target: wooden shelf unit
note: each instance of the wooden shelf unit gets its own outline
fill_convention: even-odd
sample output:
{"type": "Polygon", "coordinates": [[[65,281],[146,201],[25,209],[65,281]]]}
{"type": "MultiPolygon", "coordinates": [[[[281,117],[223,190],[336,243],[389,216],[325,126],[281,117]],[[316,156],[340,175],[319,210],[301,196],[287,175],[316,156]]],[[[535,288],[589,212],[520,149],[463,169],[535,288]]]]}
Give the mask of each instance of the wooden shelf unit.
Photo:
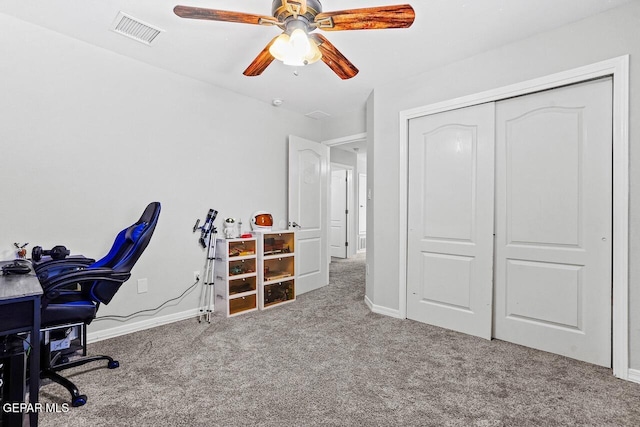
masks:
{"type": "Polygon", "coordinates": [[[214,270],[215,302],[214,308],[216,312],[223,313],[226,317],[230,317],[258,310],[258,286],[257,263],[257,247],[256,238],[236,238],[232,239],[216,239],[216,256],[214,270]]]}
{"type": "Polygon", "coordinates": [[[257,240],[258,258],[258,304],[260,311],[294,301],[296,297],[295,288],[295,231],[261,231],[253,233],[257,240]]]}

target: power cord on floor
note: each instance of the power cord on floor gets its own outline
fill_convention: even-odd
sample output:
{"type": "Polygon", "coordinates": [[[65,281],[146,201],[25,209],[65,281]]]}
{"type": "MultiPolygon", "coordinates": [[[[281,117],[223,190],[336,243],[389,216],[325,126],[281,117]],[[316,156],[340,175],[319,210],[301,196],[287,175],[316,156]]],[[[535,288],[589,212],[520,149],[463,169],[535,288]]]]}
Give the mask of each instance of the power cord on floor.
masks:
{"type": "Polygon", "coordinates": [[[181,299],[185,295],[192,289],[200,282],[199,276],[196,281],[179,296],[166,301],[157,307],[152,309],[148,309],[142,310],[132,313],[128,315],[108,315],[94,318],[94,321],[100,320],[113,319],[127,319],[140,314],[143,313],[156,311],[160,309],[169,303],[181,299]]]}

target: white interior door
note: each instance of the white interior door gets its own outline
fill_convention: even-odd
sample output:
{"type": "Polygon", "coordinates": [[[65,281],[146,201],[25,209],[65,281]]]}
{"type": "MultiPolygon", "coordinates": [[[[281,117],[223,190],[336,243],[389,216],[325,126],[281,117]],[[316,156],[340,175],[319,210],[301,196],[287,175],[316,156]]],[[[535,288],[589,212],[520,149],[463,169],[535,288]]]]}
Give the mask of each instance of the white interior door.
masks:
{"type": "Polygon", "coordinates": [[[605,366],[611,366],[612,148],[612,95],[611,78],[534,94],[499,102],[496,109],[496,234],[495,337],[508,341],[605,366]]]}
{"type": "Polygon", "coordinates": [[[319,143],[290,135],[289,140],[288,208],[289,228],[296,231],[295,258],[296,293],[301,294],[326,285],[329,281],[328,268],[329,261],[328,250],[329,209],[328,196],[330,175],[329,170],[329,147],[319,143]]]}
{"type": "Polygon", "coordinates": [[[330,225],[330,257],[347,258],[347,243],[348,239],[347,234],[347,170],[344,168],[332,166],[331,173],[331,205],[330,210],[331,214],[330,225]]]}
{"type": "Polygon", "coordinates": [[[366,209],[367,199],[366,195],[367,187],[367,177],[365,173],[360,173],[358,179],[358,248],[358,252],[362,252],[366,250],[366,209]]]}
{"type": "Polygon", "coordinates": [[[494,104],[490,103],[413,119],[409,123],[409,171],[407,281],[407,318],[491,339],[494,199],[494,104]]]}

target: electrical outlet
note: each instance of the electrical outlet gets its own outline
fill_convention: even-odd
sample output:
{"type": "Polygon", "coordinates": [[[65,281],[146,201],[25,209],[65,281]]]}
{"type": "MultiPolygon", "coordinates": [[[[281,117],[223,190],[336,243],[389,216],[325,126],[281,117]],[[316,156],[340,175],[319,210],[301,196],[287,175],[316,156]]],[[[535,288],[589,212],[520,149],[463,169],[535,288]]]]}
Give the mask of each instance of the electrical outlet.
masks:
{"type": "Polygon", "coordinates": [[[194,271],[193,274],[193,278],[194,282],[196,282],[200,280],[200,271],[194,271]]]}
{"type": "Polygon", "coordinates": [[[137,283],[138,291],[139,294],[144,293],[146,293],[148,290],[148,279],[146,278],[142,278],[144,279],[138,279],[137,283]]]}

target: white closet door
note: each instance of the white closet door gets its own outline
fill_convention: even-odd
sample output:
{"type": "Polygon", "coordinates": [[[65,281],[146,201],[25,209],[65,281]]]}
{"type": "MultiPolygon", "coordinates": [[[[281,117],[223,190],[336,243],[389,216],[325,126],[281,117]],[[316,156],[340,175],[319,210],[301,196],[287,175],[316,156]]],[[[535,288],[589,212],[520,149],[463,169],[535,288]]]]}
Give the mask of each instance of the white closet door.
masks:
{"type": "Polygon", "coordinates": [[[500,339],[605,366],[611,365],[612,152],[612,90],[610,78],[534,94],[496,103],[496,268],[494,336],[500,339]]]}
{"type": "Polygon", "coordinates": [[[494,199],[494,104],[490,103],[414,119],[409,122],[409,169],[407,289],[407,318],[489,339],[491,338],[494,199]]]}

